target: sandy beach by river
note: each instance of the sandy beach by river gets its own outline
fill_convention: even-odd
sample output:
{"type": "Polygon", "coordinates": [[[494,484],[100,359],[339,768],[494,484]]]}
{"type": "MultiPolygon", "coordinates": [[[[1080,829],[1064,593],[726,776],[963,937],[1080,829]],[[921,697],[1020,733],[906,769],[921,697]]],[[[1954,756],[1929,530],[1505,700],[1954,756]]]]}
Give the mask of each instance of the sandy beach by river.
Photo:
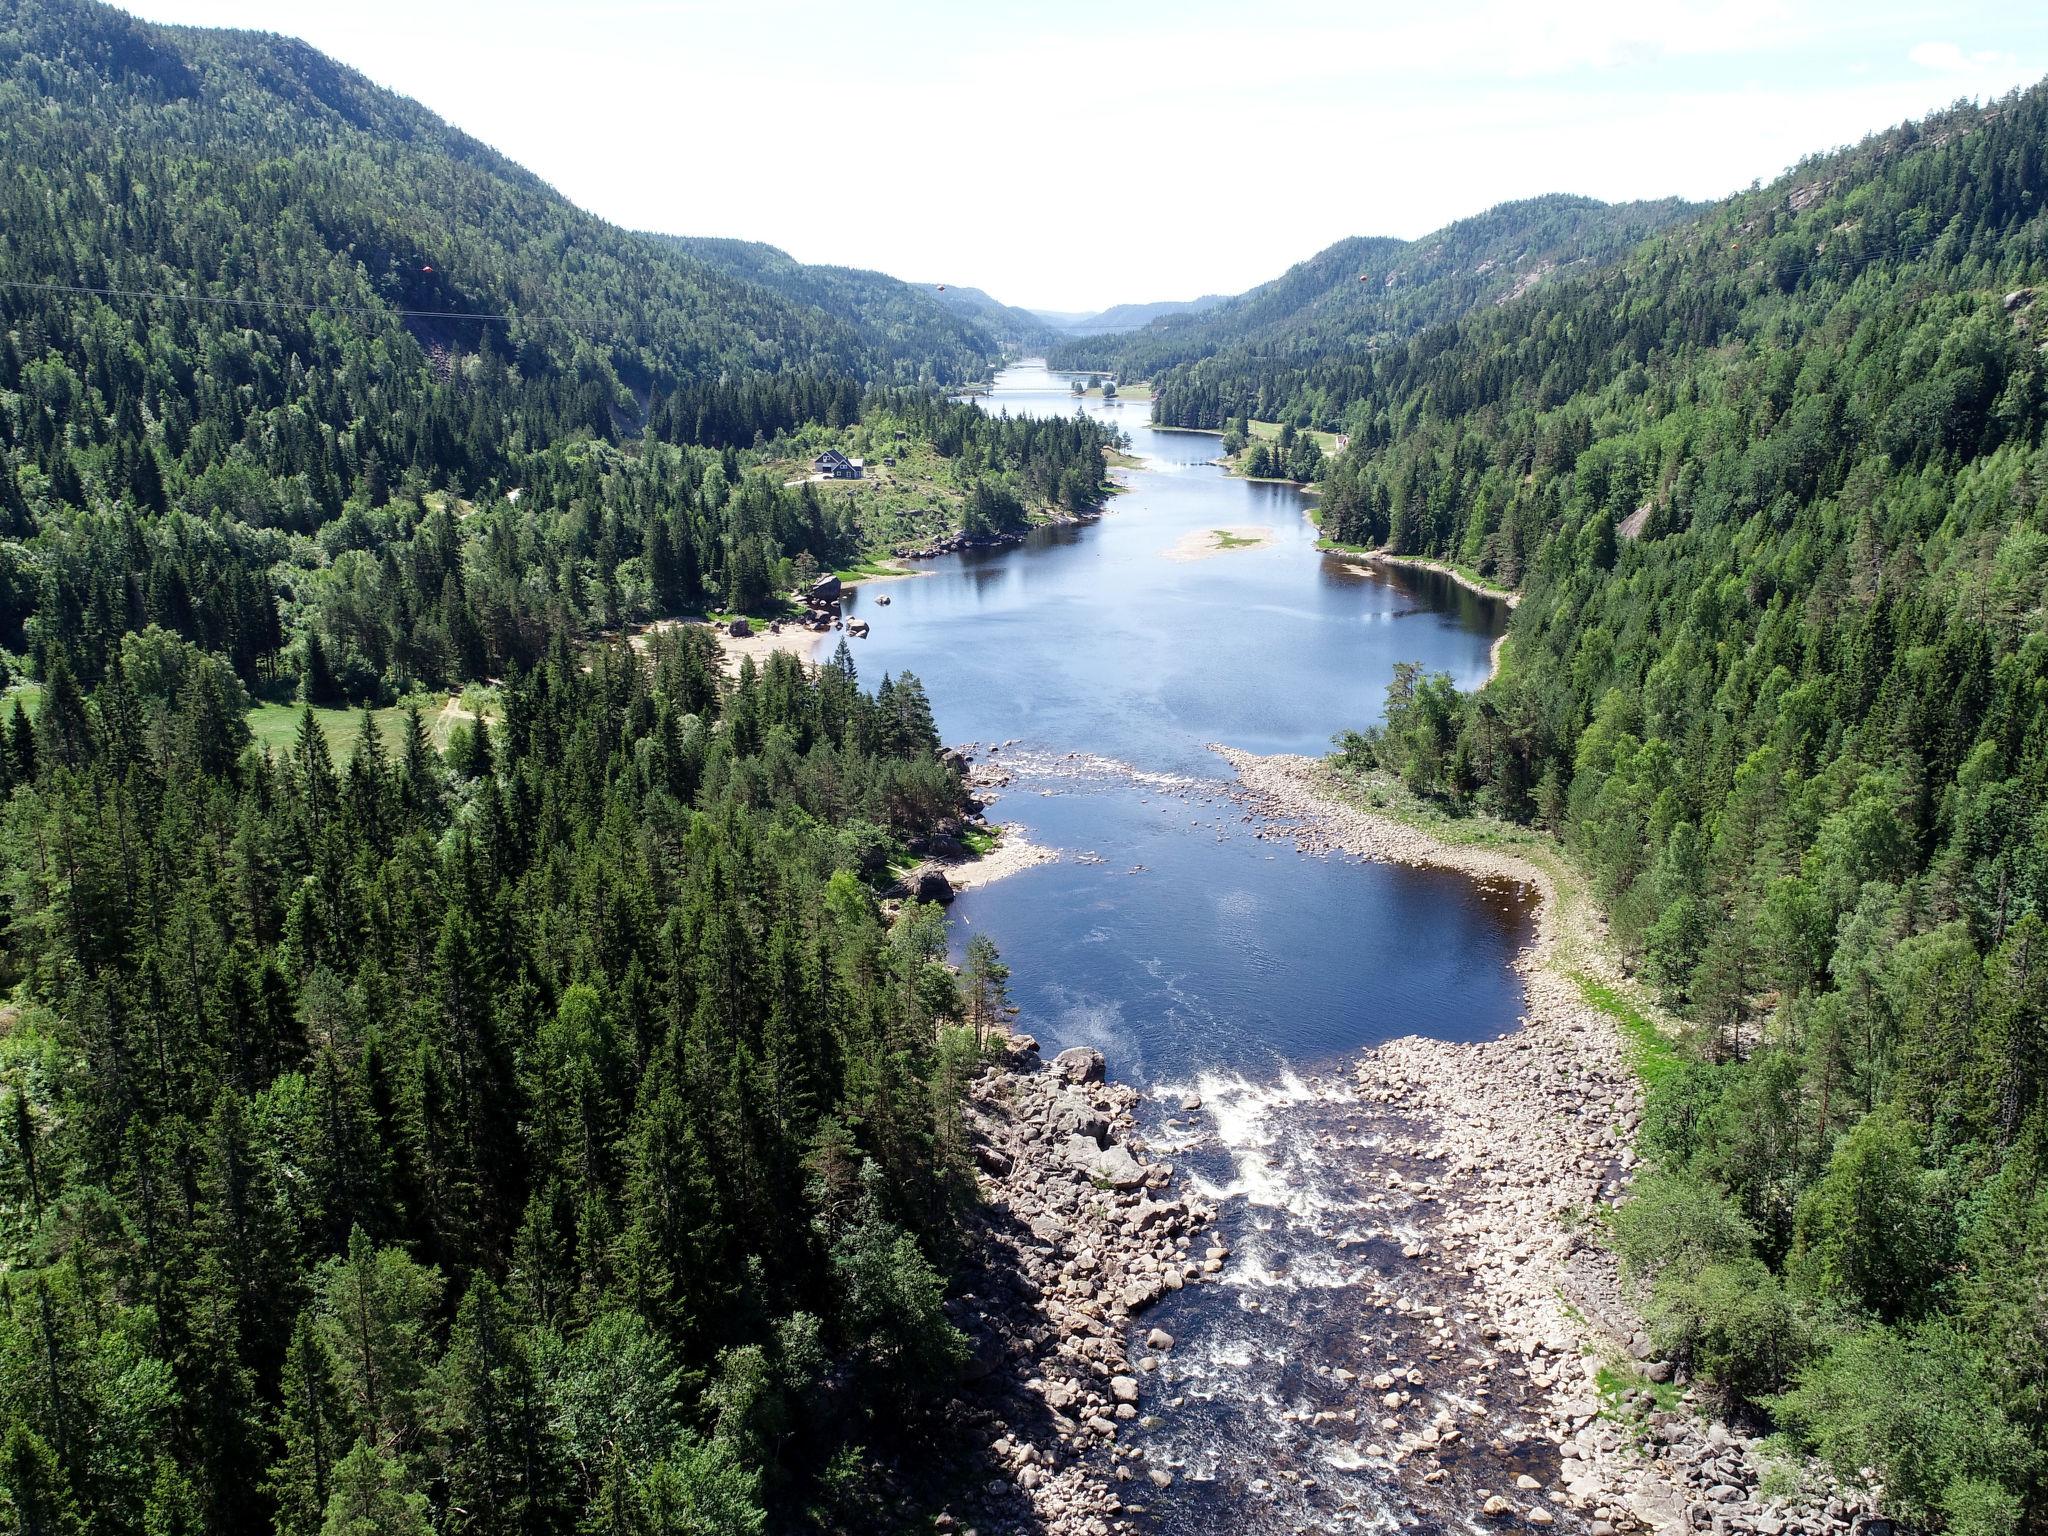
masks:
{"type": "Polygon", "coordinates": [[[1264,525],[1246,524],[1191,530],[1163,552],[1165,559],[1180,562],[1197,561],[1240,550],[1261,548],[1273,542],[1274,530],[1264,525]]]}
{"type": "Polygon", "coordinates": [[[1033,867],[1058,860],[1056,851],[1031,842],[1020,826],[996,823],[991,826],[1000,835],[996,846],[987,853],[959,860],[937,861],[955,891],[970,890],[1033,867]]]}

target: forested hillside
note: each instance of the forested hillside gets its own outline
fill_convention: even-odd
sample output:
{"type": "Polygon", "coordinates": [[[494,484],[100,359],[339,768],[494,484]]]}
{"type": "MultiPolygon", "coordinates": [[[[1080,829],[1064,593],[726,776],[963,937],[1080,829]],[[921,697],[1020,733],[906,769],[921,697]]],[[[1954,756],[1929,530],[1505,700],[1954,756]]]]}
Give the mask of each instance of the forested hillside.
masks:
{"type": "Polygon", "coordinates": [[[0,729],[0,993],[0,1527],[50,1536],[673,1533],[896,1526],[900,1450],[924,1445],[964,1345],[941,1311],[963,1179],[957,1085],[977,1059],[936,909],[883,914],[889,859],[972,810],[914,677],[859,688],[847,653],[812,675],[786,657],[728,679],[704,628],[623,639],[624,626],[662,613],[776,603],[795,572],[859,559],[862,531],[840,511],[766,469],[781,445],[874,419],[940,453],[974,493],[1067,504],[1100,499],[1104,435],[1090,423],[997,421],[919,384],[986,365],[949,319],[849,298],[844,316],[592,220],[486,149],[294,42],[149,26],[102,7],[58,0],[0,12],[0,642],[21,694],[0,729]],[[489,708],[392,711],[341,761],[309,708],[288,751],[253,745],[250,700],[373,701],[490,678],[489,708]]]}
{"type": "Polygon", "coordinates": [[[1324,530],[1338,540],[1447,559],[1522,590],[1498,681],[1463,698],[1443,679],[1404,679],[1385,730],[1350,740],[1350,755],[1396,768],[1422,792],[1553,826],[1593,874],[1620,943],[1694,1025],[1684,1062],[1656,1081],[1643,1137],[1654,1166],[1619,1219],[1624,1261],[1653,1287],[1653,1327],[1733,1411],[1764,1416],[1854,1477],[1871,1468],[1901,1515],[1970,1533],[2048,1530],[2048,611],[2048,407],[2042,343],[2048,339],[2048,88],[1876,136],[1649,240],[1624,260],[1344,363],[1350,449],[1327,478],[1324,530]]]}
{"type": "MultiPolygon", "coordinates": [[[[122,634],[154,624],[227,658],[246,687],[328,701],[389,698],[535,664],[554,633],[586,636],[666,613],[715,606],[750,610],[775,599],[796,559],[830,569],[862,554],[858,530],[834,521],[813,495],[750,474],[758,446],[804,423],[850,424],[888,378],[981,371],[983,335],[888,278],[865,284],[778,266],[779,293],[665,245],[604,226],[437,118],[279,37],[150,27],[85,0],[50,0],[11,8],[0,45],[0,645],[16,668],[47,676],[59,655],[87,686],[98,681],[122,634]]],[[[987,474],[1056,493],[1078,464],[1098,486],[1101,438],[1090,428],[1003,429],[964,407],[904,405],[974,451],[987,474]]]]}
{"type": "Polygon", "coordinates": [[[1483,305],[1520,294],[1563,271],[1612,260],[1650,233],[1694,211],[1677,200],[1611,205],[1584,198],[1556,195],[1500,205],[1414,242],[1363,236],[1333,245],[1274,280],[1211,309],[1168,316],[1120,338],[1084,338],[1055,349],[1053,366],[1106,369],[1154,383],[1154,419],[1164,425],[1218,429],[1235,416],[1286,422],[1301,428],[1336,429],[1349,400],[1351,372],[1364,354],[1483,305]]]}
{"type": "Polygon", "coordinates": [[[895,356],[921,367],[929,383],[971,381],[980,378],[1000,355],[1006,330],[994,318],[963,305],[950,304],[933,288],[915,286],[881,273],[836,266],[806,265],[765,243],[728,239],[655,235],[647,237],[675,247],[707,267],[778,294],[796,304],[851,320],[895,356]]]}
{"type": "Polygon", "coordinates": [[[1051,344],[1057,333],[1042,317],[1030,311],[1003,304],[981,289],[954,284],[930,283],[919,285],[928,289],[940,302],[960,312],[979,327],[1018,348],[1041,349],[1051,344]]]}

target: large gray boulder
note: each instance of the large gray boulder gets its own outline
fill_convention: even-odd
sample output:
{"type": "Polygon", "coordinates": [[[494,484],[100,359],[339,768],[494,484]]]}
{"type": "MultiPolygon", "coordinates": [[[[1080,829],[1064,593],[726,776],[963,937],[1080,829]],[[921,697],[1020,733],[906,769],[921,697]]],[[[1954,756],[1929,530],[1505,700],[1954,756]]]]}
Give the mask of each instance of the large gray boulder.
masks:
{"type": "Polygon", "coordinates": [[[945,873],[936,867],[921,867],[912,871],[908,878],[911,896],[919,902],[949,904],[954,898],[954,890],[945,873]]]}
{"type": "Polygon", "coordinates": [[[1099,1152],[1092,1170],[1093,1176],[1117,1189],[1136,1188],[1144,1182],[1147,1171],[1120,1142],[1099,1152]]]}
{"type": "Polygon", "coordinates": [[[1051,1070],[1064,1081],[1075,1084],[1100,1083],[1105,1078],[1105,1063],[1101,1052],[1093,1047],[1077,1046],[1062,1051],[1052,1060],[1051,1070]]]}

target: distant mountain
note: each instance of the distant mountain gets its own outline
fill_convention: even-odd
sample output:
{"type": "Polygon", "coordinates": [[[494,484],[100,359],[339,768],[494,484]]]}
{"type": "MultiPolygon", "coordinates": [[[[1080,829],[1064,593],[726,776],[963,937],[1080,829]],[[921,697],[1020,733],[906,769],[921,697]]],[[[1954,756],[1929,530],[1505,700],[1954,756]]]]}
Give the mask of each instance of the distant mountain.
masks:
{"type": "MultiPolygon", "coordinates": [[[[1054,349],[1055,365],[1106,369],[1163,383],[1168,371],[1199,366],[1205,383],[1233,381],[1286,366],[1283,360],[1323,360],[1363,351],[1481,306],[1518,296],[1560,272],[1610,261],[1648,235],[1699,210],[1677,199],[1612,205],[1583,197],[1553,195],[1504,204],[1415,241],[1357,236],[1334,244],[1268,283],[1208,308],[1165,315],[1121,337],[1076,339],[1054,349]]],[[[1197,409],[1195,419],[1173,424],[1216,425],[1197,409]]]]}
{"type": "MultiPolygon", "coordinates": [[[[519,364],[521,413],[536,409],[536,389],[559,397],[547,411],[630,427],[639,401],[720,375],[797,369],[869,380],[916,380],[929,366],[958,377],[980,373],[987,338],[946,325],[940,310],[921,328],[877,303],[822,304],[666,242],[646,239],[585,212],[525,169],[430,112],[297,41],[273,34],[153,25],[81,0],[10,0],[0,10],[0,144],[5,146],[5,278],[185,295],[202,350],[217,329],[270,353],[260,367],[284,375],[292,353],[309,360],[347,336],[390,338],[381,386],[443,370],[429,355],[474,354],[482,345],[519,364]],[[253,342],[240,339],[242,325],[260,315],[266,326],[253,342]]],[[[465,418],[476,413],[475,384],[454,407],[465,418]]],[[[36,298],[17,288],[10,322],[36,298]]]]}
{"type": "Polygon", "coordinates": [[[982,328],[1014,346],[1029,350],[1042,350],[1056,341],[1060,331],[1038,312],[1005,305],[979,288],[954,284],[927,283],[915,285],[932,293],[938,300],[975,320],[982,328]]]}
{"type": "Polygon", "coordinates": [[[1045,311],[1035,312],[1060,328],[1075,335],[1113,334],[1135,330],[1156,319],[1172,315],[1201,313],[1227,303],[1230,296],[1213,294],[1186,301],[1160,301],[1145,303],[1122,303],[1094,313],[1059,315],[1045,311]]]}
{"type": "Polygon", "coordinates": [[[1001,350],[1004,328],[999,318],[974,306],[951,302],[951,291],[939,293],[934,285],[912,284],[876,271],[831,265],[807,265],[767,243],[722,238],[649,235],[651,239],[682,252],[709,267],[855,325],[881,341],[893,354],[930,360],[939,379],[949,381],[979,375],[1001,350]]]}

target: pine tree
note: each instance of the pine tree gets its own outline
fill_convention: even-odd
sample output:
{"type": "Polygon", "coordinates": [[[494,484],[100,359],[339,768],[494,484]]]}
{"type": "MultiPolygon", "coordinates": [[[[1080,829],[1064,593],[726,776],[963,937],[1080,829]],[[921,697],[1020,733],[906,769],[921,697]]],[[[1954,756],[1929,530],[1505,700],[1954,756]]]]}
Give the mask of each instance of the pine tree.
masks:
{"type": "Polygon", "coordinates": [[[86,1529],[69,1485],[48,1445],[19,1420],[11,1426],[0,1449],[0,1486],[5,1488],[19,1536],[85,1536],[86,1529]]]}
{"type": "Polygon", "coordinates": [[[358,1441],[335,1469],[332,1494],[328,1500],[316,1536],[433,1536],[428,1504],[425,1495],[408,1489],[403,1467],[365,1441],[358,1441]]]}
{"type": "Polygon", "coordinates": [[[559,1447],[545,1413],[537,1378],[509,1305],[488,1277],[478,1276],[464,1296],[440,1372],[440,1414],[445,1441],[444,1468],[449,1490],[448,1529],[455,1532],[508,1533],[535,1536],[568,1529],[559,1447]]]}
{"type": "Polygon", "coordinates": [[[294,1326],[281,1377],[277,1432],[281,1451],[272,1464],[268,1490],[275,1507],[277,1536],[319,1536],[335,1483],[336,1471],[355,1433],[327,1351],[309,1316],[302,1315],[294,1326]]]}

